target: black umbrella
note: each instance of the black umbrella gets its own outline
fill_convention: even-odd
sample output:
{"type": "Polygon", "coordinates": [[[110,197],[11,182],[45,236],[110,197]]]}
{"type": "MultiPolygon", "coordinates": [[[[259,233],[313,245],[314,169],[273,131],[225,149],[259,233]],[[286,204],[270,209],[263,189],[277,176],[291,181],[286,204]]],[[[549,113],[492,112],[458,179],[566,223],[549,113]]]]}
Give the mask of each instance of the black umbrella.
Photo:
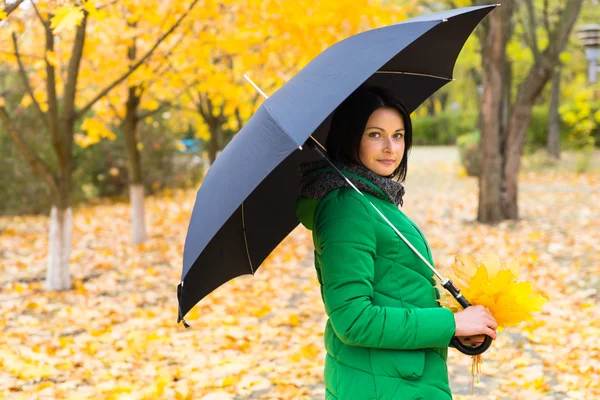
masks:
{"type": "Polygon", "coordinates": [[[456,59],[466,40],[476,26],[496,5],[456,9],[411,19],[397,24],[364,32],[345,39],[325,50],[262,104],[248,122],[225,148],[211,167],[198,191],[185,242],[182,279],[178,287],[179,322],[196,303],[222,284],[238,276],[254,273],[269,254],[299,223],[295,213],[295,206],[300,179],[299,164],[319,159],[321,155],[304,145],[310,137],[312,143],[325,142],[329,125],[329,117],[339,104],[363,83],[386,87],[395,93],[410,112],[452,79],[452,73],[456,59]]]}

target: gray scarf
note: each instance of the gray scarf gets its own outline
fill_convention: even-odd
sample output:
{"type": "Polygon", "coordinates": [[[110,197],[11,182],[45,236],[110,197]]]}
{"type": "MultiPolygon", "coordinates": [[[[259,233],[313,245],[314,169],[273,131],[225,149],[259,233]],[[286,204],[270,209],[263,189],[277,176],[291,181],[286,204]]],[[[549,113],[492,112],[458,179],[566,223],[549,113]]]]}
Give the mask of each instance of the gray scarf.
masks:
{"type": "MultiPolygon", "coordinates": [[[[323,169],[332,167],[324,160],[317,161],[300,164],[301,175],[300,190],[301,195],[309,198],[320,199],[326,196],[327,194],[336,189],[349,186],[345,180],[334,170],[318,173],[314,172],[323,169]]],[[[405,193],[403,185],[389,178],[378,175],[362,165],[346,163],[334,163],[342,172],[346,171],[359,176],[371,182],[385,193],[387,197],[382,197],[381,193],[362,181],[350,176],[346,177],[361,191],[391,202],[397,206],[403,204],[402,198],[405,193]]]]}

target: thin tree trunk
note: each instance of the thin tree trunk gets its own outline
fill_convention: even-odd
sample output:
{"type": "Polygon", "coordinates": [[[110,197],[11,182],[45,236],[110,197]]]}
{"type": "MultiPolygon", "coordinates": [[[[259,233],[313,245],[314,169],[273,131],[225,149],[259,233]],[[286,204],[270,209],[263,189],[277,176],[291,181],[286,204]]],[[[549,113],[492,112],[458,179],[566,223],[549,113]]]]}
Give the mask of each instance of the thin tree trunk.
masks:
{"type": "Polygon", "coordinates": [[[140,102],[140,96],[137,95],[135,86],[128,89],[128,98],[126,106],[126,114],[123,126],[128,163],[128,173],[130,200],[131,238],[131,243],[136,245],[144,242],[147,238],[144,205],[144,190],[142,177],[141,160],[136,133],[138,121],[137,113],[140,102]]]}
{"type": "Polygon", "coordinates": [[[435,115],[435,103],[434,96],[433,96],[428,99],[427,100],[425,104],[427,112],[428,115],[433,116],[435,115]]]}
{"type": "MultiPolygon", "coordinates": [[[[126,105],[126,113],[123,125],[128,162],[128,172],[130,203],[131,233],[131,243],[137,245],[142,243],[147,240],[147,236],[144,205],[144,190],[142,177],[141,160],[136,134],[139,120],[138,111],[141,101],[141,95],[137,92],[142,88],[134,87],[129,87],[126,105]]],[[[137,55],[136,39],[134,37],[132,45],[128,48],[128,58],[130,63],[134,62],[137,55]]],[[[135,27],[134,23],[129,26],[135,27]]]]}
{"type": "Polygon", "coordinates": [[[132,231],[131,242],[136,245],[144,242],[147,238],[145,219],[144,196],[144,186],[141,184],[129,185],[131,209],[130,207],[132,226],[132,231]]]}
{"type": "Polygon", "coordinates": [[[53,206],[51,210],[50,219],[49,246],[47,261],[48,260],[46,279],[45,286],[46,290],[67,290],[71,288],[71,280],[68,266],[71,250],[72,218],[72,213],[71,208],[61,208],[53,206]]]}
{"type": "Polygon", "coordinates": [[[547,152],[550,157],[556,160],[560,160],[560,134],[559,125],[560,121],[559,114],[559,102],[560,92],[561,74],[562,66],[559,64],[553,72],[552,81],[551,100],[549,110],[547,145],[547,152]]]}
{"type": "Polygon", "coordinates": [[[484,89],[481,106],[481,135],[480,150],[482,155],[481,160],[481,173],[479,179],[479,200],[478,221],[486,223],[493,223],[502,220],[502,215],[500,197],[500,190],[502,179],[501,171],[502,161],[500,150],[500,125],[502,104],[503,80],[503,74],[505,66],[505,48],[507,39],[505,25],[511,22],[505,9],[500,8],[491,13],[488,20],[489,24],[488,30],[482,43],[483,55],[482,59],[484,72],[482,80],[484,89]]]}
{"type": "Polygon", "coordinates": [[[213,164],[217,157],[218,153],[222,150],[223,134],[221,126],[216,120],[214,123],[209,124],[210,137],[209,146],[209,157],[211,165],[213,164]]]}

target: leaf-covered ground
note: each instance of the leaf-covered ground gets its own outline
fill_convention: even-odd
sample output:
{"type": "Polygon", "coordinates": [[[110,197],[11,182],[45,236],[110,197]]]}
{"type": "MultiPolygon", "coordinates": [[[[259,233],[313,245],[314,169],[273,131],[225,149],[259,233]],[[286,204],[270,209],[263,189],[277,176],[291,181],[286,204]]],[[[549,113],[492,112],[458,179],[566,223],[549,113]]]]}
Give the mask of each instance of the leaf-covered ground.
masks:
{"type": "MultiPolygon", "coordinates": [[[[323,399],[322,370],[324,355],[322,336],[325,319],[312,262],[310,233],[302,228],[296,229],[254,276],[242,276],[216,290],[187,316],[191,329],[176,325],[176,286],[180,277],[183,244],[195,191],[166,193],[146,200],[151,239],[139,248],[129,244],[129,209],[126,203],[100,201],[75,210],[71,269],[74,280],[74,290],[53,294],[43,291],[48,225],[47,217],[1,217],[0,227],[0,398],[29,399],[81,398],[150,399],[323,399]]],[[[482,382],[476,386],[474,399],[600,399],[600,177],[598,173],[546,172],[523,172],[520,181],[521,220],[491,227],[474,223],[477,206],[477,181],[463,175],[454,160],[454,153],[417,150],[409,168],[404,211],[423,228],[434,251],[437,264],[442,271],[458,252],[490,251],[521,262],[524,277],[550,300],[533,324],[505,330],[484,357],[482,382]]],[[[471,397],[470,358],[451,349],[449,360],[450,381],[457,399],[471,397]]]]}

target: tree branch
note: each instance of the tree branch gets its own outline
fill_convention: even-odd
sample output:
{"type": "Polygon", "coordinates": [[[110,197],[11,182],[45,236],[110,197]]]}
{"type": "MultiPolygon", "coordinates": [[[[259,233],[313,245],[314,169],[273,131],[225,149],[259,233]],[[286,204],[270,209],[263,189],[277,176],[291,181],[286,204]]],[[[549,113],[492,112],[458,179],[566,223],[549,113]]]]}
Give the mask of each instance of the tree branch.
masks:
{"type": "Polygon", "coordinates": [[[17,37],[15,32],[12,33],[12,38],[14,49],[14,54],[17,60],[18,65],[20,74],[27,91],[31,98],[36,109],[48,129],[50,126],[46,114],[43,112],[39,103],[35,97],[28,78],[27,73],[24,67],[19,53],[17,37]]]}
{"type": "MultiPolygon", "coordinates": [[[[179,38],[179,39],[175,41],[175,44],[161,57],[166,59],[171,56],[174,50],[183,40],[182,40],[186,33],[182,33],[179,38]]],[[[161,63],[156,66],[156,67],[152,72],[153,75],[159,74],[159,70],[161,74],[165,72],[165,71],[169,69],[170,63],[161,63]],[[163,67],[164,65],[164,68],[161,72],[161,67],[163,67]]],[[[151,86],[151,85],[157,81],[156,79],[149,81],[144,89],[149,90],[151,86]]]]}
{"type": "Polygon", "coordinates": [[[195,96],[196,98],[195,94],[191,89],[191,85],[187,85],[185,89],[187,91],[191,101],[195,106],[196,107],[195,112],[199,112],[204,119],[206,119],[206,112],[203,106],[201,95],[202,94],[198,94],[198,98],[196,102],[195,96]]]}
{"type": "Polygon", "coordinates": [[[18,150],[25,158],[35,173],[39,174],[47,184],[53,194],[56,196],[58,195],[58,186],[56,178],[48,166],[35,152],[19,135],[11,120],[5,107],[0,105],[0,120],[4,125],[8,133],[18,150]]]}
{"type": "Polygon", "coordinates": [[[76,89],[80,63],[82,58],[86,32],[87,19],[89,14],[84,10],[84,16],[79,26],[77,27],[75,37],[67,71],[67,79],[64,86],[63,115],[69,118],[76,115],[75,105],[76,89]]]}
{"type": "Polygon", "coordinates": [[[107,95],[106,99],[109,105],[121,125],[124,121],[124,118],[123,118],[120,116],[118,111],[108,96],[107,95]]]}
{"type": "MultiPolygon", "coordinates": [[[[525,0],[525,3],[527,11],[527,24],[523,24],[526,26],[526,35],[529,35],[529,44],[534,56],[534,60],[539,60],[540,54],[539,48],[537,40],[535,10],[533,0],[525,0]]],[[[550,33],[550,31],[547,32],[550,33]]]]}
{"type": "Polygon", "coordinates": [[[239,107],[236,107],[235,110],[235,115],[238,125],[238,130],[241,130],[243,126],[243,120],[241,116],[239,107]]]}
{"type": "Polygon", "coordinates": [[[547,32],[549,33],[551,30],[549,18],[548,9],[549,5],[548,4],[548,0],[544,0],[543,3],[543,20],[544,26],[547,32]]]}
{"type": "Polygon", "coordinates": [[[4,11],[7,15],[7,16],[11,14],[13,11],[17,9],[24,0],[18,0],[14,3],[9,5],[7,4],[5,7],[4,11]]]}
{"type": "Polygon", "coordinates": [[[124,74],[119,78],[109,85],[79,111],[77,113],[77,117],[84,115],[99,99],[103,97],[116,86],[122,82],[149,58],[160,44],[178,27],[181,22],[189,13],[199,0],[193,0],[193,1],[186,11],[175,23],[168,31],[159,38],[151,49],[134,65],[124,74]]]}
{"type": "Polygon", "coordinates": [[[108,7],[115,4],[119,2],[119,0],[113,0],[113,1],[106,4],[101,5],[96,7],[96,10],[100,10],[104,8],[108,7]]]}
{"type": "MultiPolygon", "coordinates": [[[[56,90],[56,81],[54,68],[45,57],[46,73],[46,85],[48,108],[48,120],[50,133],[53,147],[59,159],[65,159],[65,153],[59,132],[58,121],[58,98],[56,90]]],[[[46,37],[45,52],[54,51],[54,37],[50,27],[49,21],[43,19],[39,13],[38,14],[41,22],[42,22],[45,32],[46,37]]]]}
{"type": "Polygon", "coordinates": [[[35,12],[39,19],[41,23],[42,23],[45,27],[48,21],[44,19],[41,15],[41,14],[38,9],[35,3],[35,1],[31,1],[31,3],[35,11],[35,12]]]}
{"type": "Polygon", "coordinates": [[[571,0],[566,3],[565,8],[558,13],[561,17],[555,26],[554,30],[548,34],[549,38],[549,42],[548,46],[544,52],[544,56],[549,57],[558,57],[566,45],[573,27],[579,15],[582,4],[582,0],[571,0]]]}

